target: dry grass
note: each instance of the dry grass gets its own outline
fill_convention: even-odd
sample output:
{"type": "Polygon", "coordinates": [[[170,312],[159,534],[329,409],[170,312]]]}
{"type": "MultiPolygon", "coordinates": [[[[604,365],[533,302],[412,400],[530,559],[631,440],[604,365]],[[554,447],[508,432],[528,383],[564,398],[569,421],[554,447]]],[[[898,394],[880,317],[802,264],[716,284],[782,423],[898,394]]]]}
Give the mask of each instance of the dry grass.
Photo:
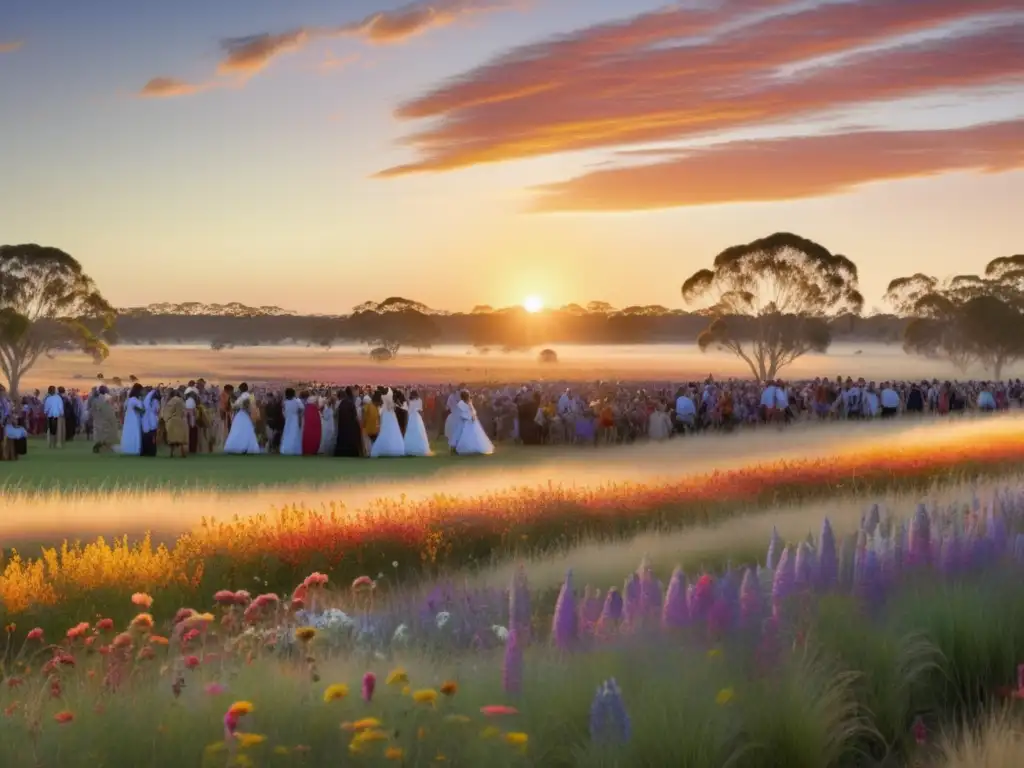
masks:
{"type": "Polygon", "coordinates": [[[979,725],[965,728],[954,738],[945,738],[941,744],[941,755],[934,768],[1021,768],[1024,764],[1024,727],[1020,715],[1008,710],[1002,710],[993,714],[979,725]]]}

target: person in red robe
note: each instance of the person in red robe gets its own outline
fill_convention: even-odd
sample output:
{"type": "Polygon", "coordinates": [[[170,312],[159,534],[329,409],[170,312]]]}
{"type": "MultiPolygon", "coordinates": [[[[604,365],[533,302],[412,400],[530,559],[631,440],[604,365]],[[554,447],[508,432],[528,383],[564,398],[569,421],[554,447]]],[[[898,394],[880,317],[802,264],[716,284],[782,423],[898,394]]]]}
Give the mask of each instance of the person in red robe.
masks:
{"type": "Polygon", "coordinates": [[[302,452],[304,456],[318,454],[321,445],[322,429],[318,398],[303,392],[303,398],[306,403],[304,413],[302,432],[302,452]]]}

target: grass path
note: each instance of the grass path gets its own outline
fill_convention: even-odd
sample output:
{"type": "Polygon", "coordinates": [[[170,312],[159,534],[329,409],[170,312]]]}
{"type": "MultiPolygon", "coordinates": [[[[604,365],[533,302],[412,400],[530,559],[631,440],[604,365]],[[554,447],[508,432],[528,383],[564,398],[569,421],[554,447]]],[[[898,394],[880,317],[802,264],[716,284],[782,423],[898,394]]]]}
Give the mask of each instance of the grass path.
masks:
{"type": "MultiPolygon", "coordinates": [[[[0,492],[102,491],[128,488],[175,490],[210,488],[227,491],[241,491],[258,486],[323,485],[340,483],[429,478],[453,469],[465,472],[527,466],[540,460],[560,458],[559,451],[548,448],[529,449],[518,446],[502,446],[492,457],[451,457],[442,441],[433,446],[437,456],[422,459],[358,460],[322,456],[310,457],[199,455],[172,460],[163,455],[153,459],[92,454],[90,445],[83,441],[75,441],[58,450],[49,450],[41,439],[30,441],[28,456],[21,461],[0,463],[0,492]]],[[[584,459],[585,449],[570,449],[561,452],[566,460],[584,459]]]]}

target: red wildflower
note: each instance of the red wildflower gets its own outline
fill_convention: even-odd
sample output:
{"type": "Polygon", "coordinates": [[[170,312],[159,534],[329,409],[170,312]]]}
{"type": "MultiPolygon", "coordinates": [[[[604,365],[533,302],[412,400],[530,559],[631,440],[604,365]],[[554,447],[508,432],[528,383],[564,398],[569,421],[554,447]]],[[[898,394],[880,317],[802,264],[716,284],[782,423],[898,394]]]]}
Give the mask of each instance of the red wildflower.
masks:
{"type": "Polygon", "coordinates": [[[113,630],[114,626],[113,619],[109,618],[102,618],[97,622],[95,627],[97,631],[109,631],[113,630]]]}
{"type": "Polygon", "coordinates": [[[29,632],[26,638],[29,641],[35,641],[37,640],[41,641],[43,638],[43,631],[40,627],[36,627],[29,632]]]}
{"type": "Polygon", "coordinates": [[[186,668],[190,669],[190,670],[194,669],[200,665],[200,660],[198,656],[190,655],[183,658],[183,662],[186,668]]]}
{"type": "Polygon", "coordinates": [[[323,587],[328,581],[328,576],[319,572],[315,572],[306,577],[302,585],[307,588],[316,587],[323,587]]]}

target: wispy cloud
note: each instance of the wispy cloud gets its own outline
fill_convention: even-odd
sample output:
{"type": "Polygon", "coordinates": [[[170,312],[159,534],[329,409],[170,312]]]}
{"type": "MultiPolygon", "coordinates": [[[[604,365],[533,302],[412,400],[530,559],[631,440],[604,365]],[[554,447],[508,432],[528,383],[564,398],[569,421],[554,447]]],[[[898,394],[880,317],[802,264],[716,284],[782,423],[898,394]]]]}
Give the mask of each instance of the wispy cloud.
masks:
{"type": "Polygon", "coordinates": [[[192,95],[213,87],[212,83],[196,84],[168,77],[158,77],[152,79],[143,86],[138,95],[147,98],[168,98],[192,95]]]}
{"type": "Polygon", "coordinates": [[[0,53],[10,53],[19,50],[23,45],[23,41],[11,41],[9,42],[0,42],[0,53]]]}
{"type": "Polygon", "coordinates": [[[399,107],[399,119],[432,119],[430,126],[405,140],[419,155],[412,163],[382,171],[382,177],[453,168],[567,151],[673,140],[769,123],[780,123],[849,106],[985,85],[1024,82],[1024,17],[1019,0],[836,0],[812,7],[746,0],[726,0],[709,9],[695,10],[675,6],[517,49],[399,107]]]}
{"type": "MultiPolygon", "coordinates": [[[[471,16],[504,10],[523,5],[526,0],[419,0],[392,10],[373,13],[357,21],[334,27],[298,27],[281,33],[264,33],[242,37],[228,38],[221,41],[223,56],[217,67],[217,75],[224,77],[248,78],[266,69],[276,59],[283,55],[300,51],[316,40],[345,37],[359,39],[370,44],[396,44],[438,28],[448,26],[471,16]]],[[[154,80],[174,80],[161,77],[154,80]]],[[[337,61],[348,63],[346,58],[337,61]]]]}
{"type": "Polygon", "coordinates": [[[874,131],[723,143],[702,149],[663,152],[663,161],[591,172],[564,182],[539,187],[533,210],[541,212],[566,211],[628,211],[726,203],[787,200],[837,194],[871,182],[926,176],[957,171],[998,172],[1024,168],[1024,119],[946,130],[874,131]]]}

